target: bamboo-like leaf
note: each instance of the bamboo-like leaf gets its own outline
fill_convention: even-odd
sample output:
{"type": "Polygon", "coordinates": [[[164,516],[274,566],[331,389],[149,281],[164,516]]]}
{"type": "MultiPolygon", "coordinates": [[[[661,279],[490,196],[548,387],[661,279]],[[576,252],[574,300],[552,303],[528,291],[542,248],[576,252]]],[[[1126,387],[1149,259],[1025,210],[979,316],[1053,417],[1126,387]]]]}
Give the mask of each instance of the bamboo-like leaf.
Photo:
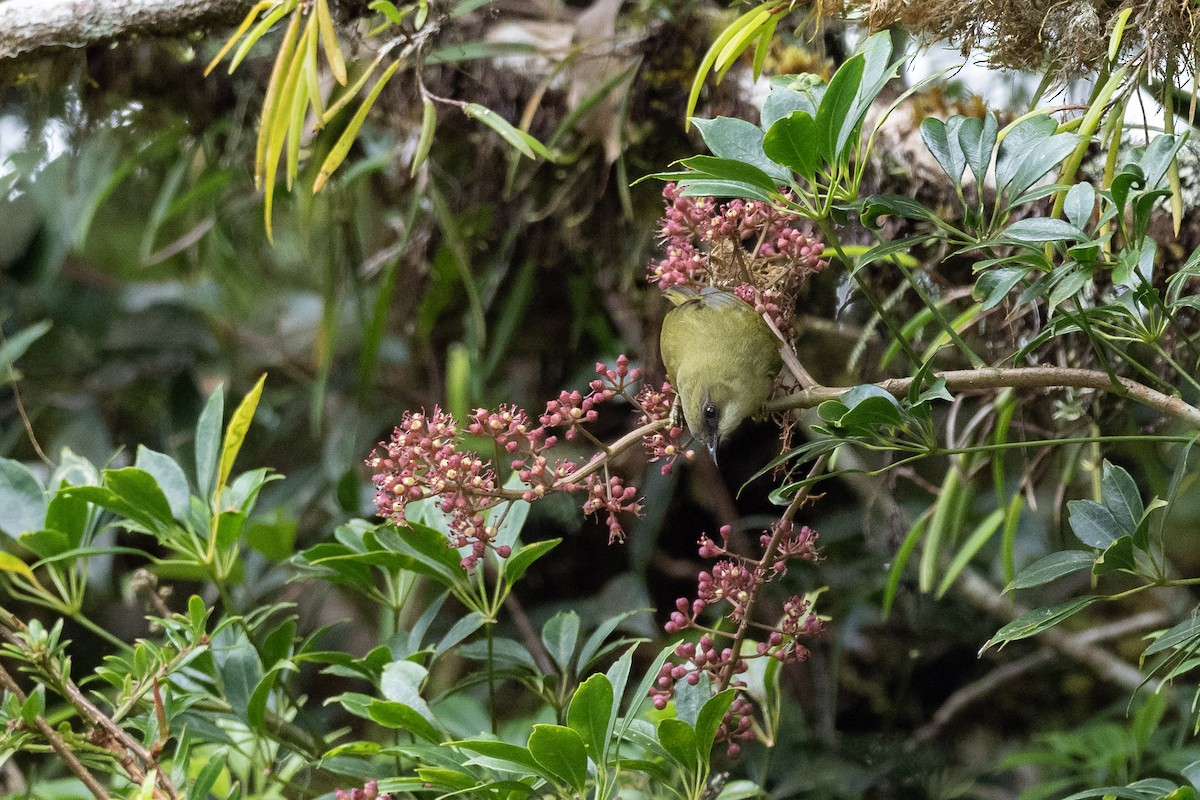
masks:
{"type": "Polygon", "coordinates": [[[1118,14],[1110,38],[1108,54],[1108,58],[1109,62],[1115,62],[1118,54],[1127,22],[1133,10],[1132,6],[1122,9],[1118,14]]]}
{"type": "Polygon", "coordinates": [[[309,62],[308,57],[312,43],[317,37],[317,32],[311,19],[298,51],[298,74],[295,79],[288,118],[288,127],[285,135],[286,149],[286,186],[290,191],[298,171],[299,153],[303,123],[309,107],[309,83],[304,78],[308,71],[309,62]]]}
{"type": "MultiPolygon", "coordinates": [[[[299,77],[303,67],[303,57],[306,46],[301,40],[293,49],[293,56],[284,76],[283,84],[279,91],[278,98],[269,121],[264,119],[267,130],[267,142],[264,151],[263,174],[264,206],[265,225],[268,241],[273,243],[272,215],[274,187],[281,155],[282,157],[287,132],[290,126],[296,85],[301,82],[299,77]]],[[[308,36],[308,29],[302,36],[308,36]]],[[[296,21],[301,15],[298,11],[296,21]]]]}
{"type": "Polygon", "coordinates": [[[766,58],[770,51],[770,46],[782,15],[777,13],[763,28],[758,38],[753,61],[752,72],[753,77],[756,81],[761,75],[766,58]]]}
{"type": "Polygon", "coordinates": [[[319,67],[317,61],[317,37],[310,37],[304,63],[304,75],[307,86],[307,92],[317,120],[314,130],[320,129],[324,108],[319,81],[319,67]]]}
{"type": "Polygon", "coordinates": [[[746,24],[769,4],[764,3],[760,6],[747,12],[737,19],[718,36],[706,53],[697,69],[689,94],[685,115],[685,130],[690,128],[690,120],[694,113],[704,81],[718,57],[730,40],[738,34],[746,24]]]}
{"type": "Polygon", "coordinates": [[[278,0],[260,0],[247,14],[235,32],[226,42],[207,66],[203,74],[207,77],[251,26],[260,13],[274,4],[278,0]]]}
{"type": "Polygon", "coordinates": [[[319,27],[320,37],[331,72],[339,84],[344,85],[348,82],[345,61],[338,42],[327,0],[317,0],[315,12],[319,27]]]}
{"type": "Polygon", "coordinates": [[[749,45],[750,41],[772,17],[772,9],[760,7],[753,15],[724,46],[714,62],[714,66],[717,71],[717,81],[721,80],[736,61],[738,57],[749,45]]]}
{"type": "Polygon", "coordinates": [[[521,153],[532,159],[536,154],[552,161],[550,152],[541,142],[527,133],[514,126],[500,115],[488,108],[476,103],[468,103],[464,108],[464,112],[469,116],[482,122],[495,131],[506,141],[521,153]]]}
{"type": "Polygon", "coordinates": [[[265,156],[270,130],[270,123],[280,99],[280,91],[288,65],[292,59],[293,51],[299,27],[299,14],[293,16],[279,49],[268,83],[261,116],[258,136],[256,144],[255,167],[255,188],[261,187],[265,161],[265,156]]]}
{"type": "Polygon", "coordinates": [[[426,97],[423,101],[423,113],[421,131],[420,135],[410,170],[410,176],[415,176],[417,172],[428,156],[433,140],[437,119],[435,104],[426,97]]]}
{"type": "Polygon", "coordinates": [[[384,87],[399,67],[402,61],[396,60],[387,68],[373,87],[325,159],[314,182],[313,193],[319,191],[326,183],[331,175],[346,157],[373,104],[384,87]]]}
{"type": "Polygon", "coordinates": [[[343,91],[342,95],[323,113],[319,121],[319,126],[322,127],[327,124],[360,92],[383,59],[384,55],[380,54],[354,83],[343,91]]]}
{"type": "Polygon", "coordinates": [[[257,41],[272,27],[290,11],[295,8],[296,3],[290,0],[281,3],[263,18],[250,32],[236,51],[228,69],[229,74],[233,73],[257,41]]]}

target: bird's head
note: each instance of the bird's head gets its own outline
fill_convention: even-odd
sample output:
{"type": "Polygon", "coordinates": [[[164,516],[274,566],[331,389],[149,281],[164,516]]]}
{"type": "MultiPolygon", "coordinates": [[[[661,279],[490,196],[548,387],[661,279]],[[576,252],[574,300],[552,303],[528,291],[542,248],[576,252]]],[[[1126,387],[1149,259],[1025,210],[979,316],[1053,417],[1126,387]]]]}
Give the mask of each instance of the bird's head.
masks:
{"type": "MultiPolygon", "coordinates": [[[[749,416],[756,411],[757,407],[751,408],[745,391],[733,384],[719,381],[707,381],[700,379],[683,388],[683,412],[688,427],[692,434],[703,443],[715,463],[717,463],[717,449],[721,442],[749,416]]],[[[758,402],[756,397],[750,402],[758,402]]]]}

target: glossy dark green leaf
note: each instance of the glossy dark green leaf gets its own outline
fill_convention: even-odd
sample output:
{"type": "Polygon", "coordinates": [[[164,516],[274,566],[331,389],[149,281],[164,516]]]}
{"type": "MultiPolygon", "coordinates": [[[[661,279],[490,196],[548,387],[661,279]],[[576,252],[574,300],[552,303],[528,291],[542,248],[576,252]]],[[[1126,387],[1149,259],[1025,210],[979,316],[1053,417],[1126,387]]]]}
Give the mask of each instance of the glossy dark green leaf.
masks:
{"type": "Polygon", "coordinates": [[[615,721],[614,710],[615,700],[613,686],[604,674],[594,674],[581,684],[572,696],[567,712],[567,725],[578,733],[584,742],[590,757],[595,764],[603,766],[611,733],[611,724],[615,721]]]}
{"type": "Polygon", "coordinates": [[[1098,576],[1117,571],[1133,571],[1137,568],[1134,556],[1134,544],[1131,536],[1126,536],[1118,539],[1106,549],[1095,562],[1092,569],[1093,575],[1098,576]]]}
{"type": "Polygon", "coordinates": [[[975,117],[966,117],[958,132],[958,138],[962,152],[972,172],[977,187],[983,187],[997,137],[998,126],[994,114],[987,112],[981,120],[975,117]]]}
{"type": "Polygon", "coordinates": [[[1096,549],[1104,550],[1123,535],[1131,535],[1133,531],[1122,531],[1110,510],[1096,502],[1088,500],[1075,500],[1068,503],[1068,521],[1076,537],[1085,544],[1096,549]]]}
{"type": "Polygon", "coordinates": [[[443,736],[433,724],[415,709],[401,702],[385,700],[372,700],[367,707],[366,714],[369,719],[387,728],[406,730],[430,742],[437,743],[443,741],[443,736]]]}
{"type": "Polygon", "coordinates": [[[1121,467],[1105,459],[1102,469],[1101,494],[1104,505],[1112,514],[1122,534],[1132,535],[1136,530],[1143,517],[1145,510],[1137,485],[1127,471],[1121,467]]]}
{"type": "Polygon", "coordinates": [[[506,579],[511,583],[515,583],[521,579],[531,565],[555,548],[562,540],[557,538],[537,542],[520,546],[503,564],[501,568],[506,579]]]}
{"type": "Polygon", "coordinates": [[[693,119],[692,123],[696,126],[712,154],[718,158],[736,160],[756,167],[769,176],[775,185],[786,184],[790,179],[790,175],[764,153],[764,130],[745,120],[727,117],[718,117],[714,119],[693,119]]]}
{"type": "Polygon", "coordinates": [[[954,116],[947,123],[930,116],[921,122],[920,131],[922,140],[955,187],[960,187],[967,162],[966,157],[963,152],[958,133],[966,118],[961,116],[954,116]]]}
{"type": "Polygon", "coordinates": [[[683,768],[690,771],[696,769],[699,757],[695,732],[692,727],[682,720],[671,718],[665,718],[660,721],[657,728],[657,735],[658,741],[666,752],[683,768]]]}
{"type": "Polygon", "coordinates": [[[991,637],[981,650],[982,652],[994,645],[1003,646],[1008,643],[1033,636],[1056,625],[1102,598],[1090,595],[1069,600],[1052,606],[1036,609],[1026,613],[1004,626],[991,637]]]}
{"type": "Polygon", "coordinates": [[[1038,560],[1021,571],[1005,588],[1005,592],[1039,586],[1071,573],[1090,568],[1096,559],[1095,554],[1084,551],[1072,550],[1053,553],[1038,560]]]}
{"type": "Polygon", "coordinates": [[[818,146],[816,122],[806,111],[796,111],[788,116],[778,120],[770,127],[763,138],[762,145],[765,156],[775,163],[782,165],[811,181],[815,179],[816,174],[822,163],[821,155],[818,146]]]}
{"type": "Polygon", "coordinates": [[[726,689],[711,697],[704,705],[700,711],[695,725],[696,747],[698,754],[702,759],[707,760],[713,747],[718,729],[737,694],[737,689],[726,689]]]}
{"type": "Polygon", "coordinates": [[[1003,234],[1005,238],[1016,241],[1038,243],[1042,242],[1063,241],[1079,242],[1087,239],[1087,234],[1075,226],[1063,220],[1041,217],[1036,217],[1019,220],[1008,227],[1003,234]]]}
{"type": "Polygon", "coordinates": [[[573,790],[580,793],[587,783],[587,757],[584,739],[574,730],[563,725],[535,725],[528,741],[529,751],[541,767],[555,776],[573,790]]]}
{"type": "Polygon", "coordinates": [[[864,58],[861,54],[852,57],[842,64],[832,78],[823,96],[817,113],[816,120],[818,150],[827,164],[836,164],[843,158],[851,135],[858,121],[851,117],[850,113],[863,78],[864,58]]]}

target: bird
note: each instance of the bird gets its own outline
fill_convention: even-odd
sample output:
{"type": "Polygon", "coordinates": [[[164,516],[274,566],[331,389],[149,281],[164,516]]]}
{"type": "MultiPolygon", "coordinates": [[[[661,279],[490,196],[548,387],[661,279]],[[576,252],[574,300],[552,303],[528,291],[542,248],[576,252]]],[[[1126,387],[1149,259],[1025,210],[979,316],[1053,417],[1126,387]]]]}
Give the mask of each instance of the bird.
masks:
{"type": "Polygon", "coordinates": [[[748,417],[758,412],[772,393],[776,376],[781,368],[780,341],[753,307],[732,292],[711,286],[700,289],[685,285],[668,288],[664,295],[673,305],[664,318],[661,331],[660,348],[668,379],[676,393],[671,422],[678,427],[680,411],[689,430],[706,448],[716,464],[719,444],[748,417]]]}

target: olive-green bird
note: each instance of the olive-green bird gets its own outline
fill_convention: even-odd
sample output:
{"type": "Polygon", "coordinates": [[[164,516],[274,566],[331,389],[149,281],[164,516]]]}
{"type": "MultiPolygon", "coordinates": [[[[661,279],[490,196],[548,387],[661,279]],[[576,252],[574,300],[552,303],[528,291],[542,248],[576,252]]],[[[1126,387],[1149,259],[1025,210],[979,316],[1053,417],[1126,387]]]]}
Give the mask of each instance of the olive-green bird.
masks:
{"type": "Polygon", "coordinates": [[[758,412],[771,394],[776,376],[782,366],[778,339],[751,306],[733,293],[711,286],[698,291],[691,287],[672,287],[664,293],[674,306],[665,316],[662,327],[660,348],[668,379],[676,391],[676,404],[671,417],[677,425],[680,408],[691,433],[705,445],[715,463],[719,443],[749,416],[758,412]]]}

